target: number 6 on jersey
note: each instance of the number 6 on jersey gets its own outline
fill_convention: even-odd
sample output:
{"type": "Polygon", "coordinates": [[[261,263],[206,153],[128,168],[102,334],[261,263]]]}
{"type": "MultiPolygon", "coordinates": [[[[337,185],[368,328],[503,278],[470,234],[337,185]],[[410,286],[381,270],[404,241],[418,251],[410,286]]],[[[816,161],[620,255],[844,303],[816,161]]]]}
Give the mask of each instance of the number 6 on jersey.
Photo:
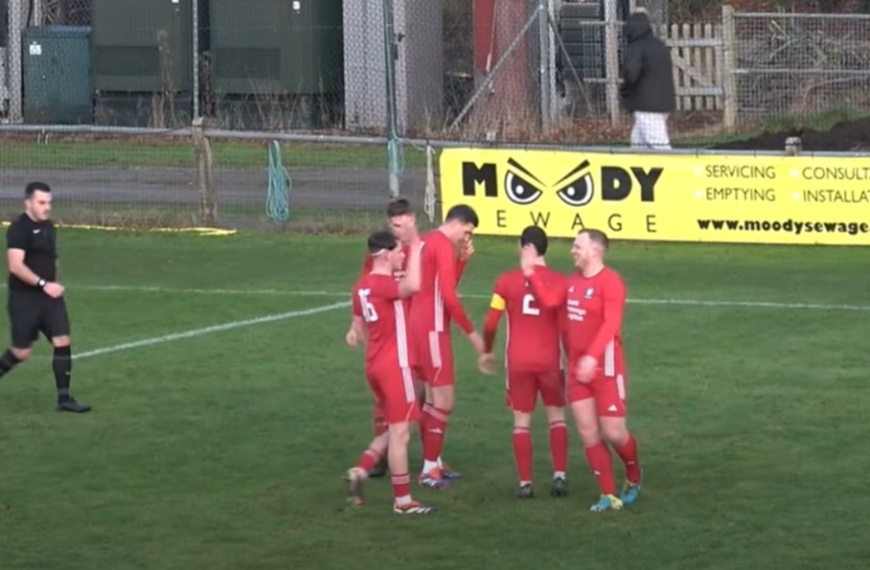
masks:
{"type": "Polygon", "coordinates": [[[364,320],[369,323],[373,323],[378,321],[378,314],[373,304],[368,299],[372,289],[367,288],[358,290],[358,295],[362,309],[364,320]]]}

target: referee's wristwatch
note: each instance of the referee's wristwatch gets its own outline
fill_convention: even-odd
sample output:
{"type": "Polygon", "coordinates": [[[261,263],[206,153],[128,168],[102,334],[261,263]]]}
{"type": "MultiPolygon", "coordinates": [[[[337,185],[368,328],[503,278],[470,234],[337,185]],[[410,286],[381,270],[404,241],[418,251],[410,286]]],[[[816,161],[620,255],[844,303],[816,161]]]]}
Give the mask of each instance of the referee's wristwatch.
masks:
{"type": "Polygon", "coordinates": [[[43,289],[47,283],[46,279],[40,278],[37,283],[37,287],[38,287],[41,289],[43,289]]]}

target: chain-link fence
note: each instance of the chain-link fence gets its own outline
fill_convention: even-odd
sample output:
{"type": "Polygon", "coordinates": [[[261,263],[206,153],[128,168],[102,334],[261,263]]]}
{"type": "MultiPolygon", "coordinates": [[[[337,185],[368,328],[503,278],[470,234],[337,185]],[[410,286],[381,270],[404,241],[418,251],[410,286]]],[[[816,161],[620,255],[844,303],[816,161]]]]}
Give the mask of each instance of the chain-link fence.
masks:
{"type": "MultiPolygon", "coordinates": [[[[20,213],[25,185],[32,180],[43,180],[55,187],[54,217],[59,223],[123,227],[224,227],[246,229],[278,229],[329,232],[364,230],[383,222],[383,207],[389,197],[382,139],[337,139],[328,142],[300,141],[286,135],[212,130],[198,137],[196,129],[164,133],[145,130],[128,133],[69,134],[5,133],[0,141],[0,219],[7,220],[20,213]]],[[[402,190],[422,207],[427,186],[427,155],[423,148],[407,147],[402,190]]]]}
{"type": "Polygon", "coordinates": [[[811,127],[814,118],[835,111],[849,116],[870,113],[870,15],[854,14],[766,14],[736,13],[734,19],[734,45],[736,49],[735,87],[741,121],[746,122],[762,119],[798,119],[811,127]]]}
{"type": "Polygon", "coordinates": [[[40,0],[31,0],[28,7],[38,24],[43,25],[86,26],[91,25],[92,0],[41,0],[42,15],[35,13],[40,7],[40,0]]]}
{"type": "MultiPolygon", "coordinates": [[[[7,19],[21,38],[6,37],[7,49],[0,44],[0,114],[8,123],[74,124],[165,129],[187,128],[198,115],[219,129],[310,132],[466,140],[625,144],[631,124],[620,107],[618,95],[623,48],[622,23],[631,10],[644,6],[655,25],[655,33],[670,46],[678,101],[669,123],[674,138],[766,125],[785,117],[811,125],[834,110],[847,117],[867,110],[870,15],[753,14],[710,8],[705,21],[669,22],[667,0],[428,0],[165,0],[5,0],[0,6],[18,7],[7,19]]],[[[393,164],[401,167],[401,155],[392,147],[393,164]]]]}
{"type": "Polygon", "coordinates": [[[537,138],[564,119],[607,117],[615,112],[601,85],[609,80],[612,97],[619,55],[606,47],[619,44],[619,20],[635,2],[623,0],[614,3],[613,22],[605,26],[609,3],[550,0],[433,0],[425,3],[400,0],[177,0],[145,3],[138,0],[8,0],[14,14],[9,27],[25,46],[20,56],[11,49],[9,121],[36,124],[89,124],[132,127],[179,128],[190,125],[194,116],[204,116],[226,129],[345,131],[370,134],[398,133],[404,136],[537,138]]]}

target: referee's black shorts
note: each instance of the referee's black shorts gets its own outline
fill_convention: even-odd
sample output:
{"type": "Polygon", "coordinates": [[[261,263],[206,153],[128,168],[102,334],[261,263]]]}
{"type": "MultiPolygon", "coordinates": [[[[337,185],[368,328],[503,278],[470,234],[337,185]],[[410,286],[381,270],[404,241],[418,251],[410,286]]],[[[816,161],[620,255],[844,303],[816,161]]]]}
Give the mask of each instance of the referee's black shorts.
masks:
{"type": "Polygon", "coordinates": [[[38,338],[40,331],[49,339],[70,334],[70,328],[65,301],[63,297],[55,299],[38,290],[26,291],[10,289],[8,299],[8,310],[11,329],[12,347],[22,349],[29,348],[38,338]]]}

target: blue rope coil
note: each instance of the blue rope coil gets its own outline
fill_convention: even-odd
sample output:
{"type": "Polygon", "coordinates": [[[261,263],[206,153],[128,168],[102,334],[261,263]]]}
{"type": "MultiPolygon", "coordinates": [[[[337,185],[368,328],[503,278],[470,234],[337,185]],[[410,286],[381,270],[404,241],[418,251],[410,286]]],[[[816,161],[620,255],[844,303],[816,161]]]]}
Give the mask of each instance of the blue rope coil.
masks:
{"type": "Polygon", "coordinates": [[[292,189],[292,180],[288,172],[282,165],[281,148],[279,141],[272,141],[269,149],[268,160],[268,183],[266,205],[266,215],[276,223],[282,224],[288,222],[290,215],[290,193],[292,189]]]}
{"type": "Polygon", "coordinates": [[[400,178],[404,175],[405,167],[404,151],[402,139],[397,136],[393,133],[389,137],[387,145],[388,165],[390,174],[393,174],[400,178]]]}

